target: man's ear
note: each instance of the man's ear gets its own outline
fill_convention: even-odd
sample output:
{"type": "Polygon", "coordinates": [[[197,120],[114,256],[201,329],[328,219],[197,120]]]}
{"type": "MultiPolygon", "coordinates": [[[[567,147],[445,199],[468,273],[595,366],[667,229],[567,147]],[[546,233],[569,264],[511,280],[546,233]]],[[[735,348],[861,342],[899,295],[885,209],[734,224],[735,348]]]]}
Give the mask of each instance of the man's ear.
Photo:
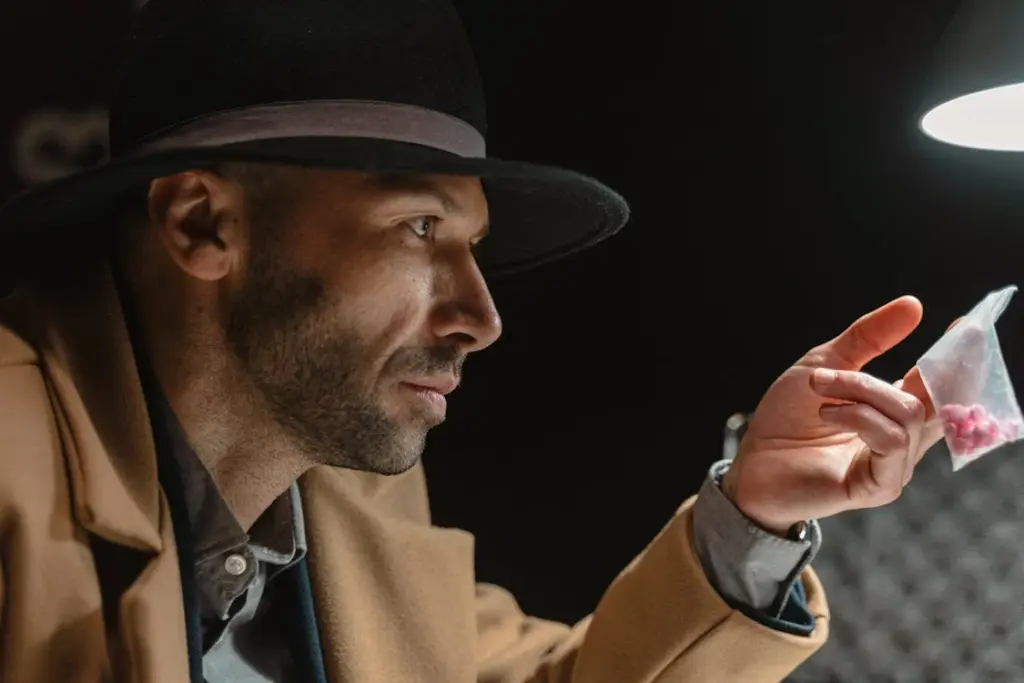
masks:
{"type": "Polygon", "coordinates": [[[201,280],[216,281],[228,275],[240,257],[244,235],[243,209],[244,203],[243,190],[237,182],[228,180],[209,171],[197,170],[160,178],[151,182],[148,195],[149,218],[173,261],[186,273],[201,280]]]}

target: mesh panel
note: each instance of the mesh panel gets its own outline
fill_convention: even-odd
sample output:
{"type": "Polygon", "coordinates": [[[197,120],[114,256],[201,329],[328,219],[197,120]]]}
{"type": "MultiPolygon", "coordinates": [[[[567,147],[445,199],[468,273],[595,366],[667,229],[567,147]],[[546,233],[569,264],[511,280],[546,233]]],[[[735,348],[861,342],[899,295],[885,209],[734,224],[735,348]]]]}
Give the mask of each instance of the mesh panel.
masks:
{"type": "Polygon", "coordinates": [[[884,508],[845,514],[821,521],[824,544],[813,565],[824,582],[832,613],[831,637],[826,646],[788,679],[792,683],[991,683],[1024,681],[1024,560],[1018,546],[1024,535],[1024,498],[1017,491],[1024,482],[1024,446],[1020,442],[991,453],[953,475],[944,444],[935,447],[922,462],[900,500],[884,508]]]}

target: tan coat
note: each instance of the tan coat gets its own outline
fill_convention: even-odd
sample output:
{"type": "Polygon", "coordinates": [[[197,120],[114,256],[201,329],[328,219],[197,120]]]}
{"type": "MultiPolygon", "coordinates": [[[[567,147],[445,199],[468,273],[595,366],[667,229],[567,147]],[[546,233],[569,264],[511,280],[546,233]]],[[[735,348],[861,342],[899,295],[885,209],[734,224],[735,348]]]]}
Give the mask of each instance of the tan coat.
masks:
{"type": "MultiPolygon", "coordinates": [[[[0,683],[89,683],[112,680],[145,683],[186,683],[187,655],[178,562],[167,503],[158,481],[152,436],[121,310],[107,268],[75,276],[73,285],[54,285],[13,296],[0,309],[0,683]],[[101,596],[94,549],[102,542],[136,559],[116,594],[101,596]]],[[[779,681],[824,643],[828,610],[820,584],[810,570],[802,576],[818,628],[810,639],[769,630],[726,606],[707,582],[691,546],[689,500],[643,553],[610,585],[593,615],[570,627],[524,616],[509,592],[474,581],[473,537],[464,531],[431,526],[422,468],[392,478],[321,466],[301,478],[309,546],[309,564],[328,679],[332,683],[669,683],[763,683],[779,681]]]]}

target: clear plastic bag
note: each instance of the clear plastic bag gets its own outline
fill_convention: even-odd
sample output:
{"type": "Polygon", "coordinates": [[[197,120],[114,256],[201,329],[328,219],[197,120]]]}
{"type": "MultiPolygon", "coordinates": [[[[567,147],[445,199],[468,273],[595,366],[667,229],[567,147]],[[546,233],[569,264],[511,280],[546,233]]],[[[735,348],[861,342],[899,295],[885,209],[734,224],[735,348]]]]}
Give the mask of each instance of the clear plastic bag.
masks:
{"type": "Polygon", "coordinates": [[[935,407],[937,417],[943,421],[946,442],[952,458],[954,472],[1000,446],[1024,437],[1024,422],[1001,350],[995,325],[1017,290],[1017,286],[1010,286],[989,294],[929,349],[918,362],[917,366],[924,384],[935,407]]]}

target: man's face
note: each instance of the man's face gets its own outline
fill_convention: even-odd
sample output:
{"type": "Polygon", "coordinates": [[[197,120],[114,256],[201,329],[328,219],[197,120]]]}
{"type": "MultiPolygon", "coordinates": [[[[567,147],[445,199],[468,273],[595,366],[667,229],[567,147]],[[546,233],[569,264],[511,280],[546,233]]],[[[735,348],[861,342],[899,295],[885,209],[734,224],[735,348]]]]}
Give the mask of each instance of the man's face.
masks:
{"type": "Polygon", "coordinates": [[[445,394],[456,388],[466,354],[488,347],[501,333],[500,318],[470,249],[485,235],[488,217],[485,197],[479,179],[444,176],[395,177],[344,172],[303,170],[298,172],[294,200],[279,217],[249,216],[251,238],[244,272],[229,304],[226,334],[230,347],[265,398],[274,417],[316,462],[392,474],[412,468],[423,450],[427,430],[445,420],[445,394]]]}

